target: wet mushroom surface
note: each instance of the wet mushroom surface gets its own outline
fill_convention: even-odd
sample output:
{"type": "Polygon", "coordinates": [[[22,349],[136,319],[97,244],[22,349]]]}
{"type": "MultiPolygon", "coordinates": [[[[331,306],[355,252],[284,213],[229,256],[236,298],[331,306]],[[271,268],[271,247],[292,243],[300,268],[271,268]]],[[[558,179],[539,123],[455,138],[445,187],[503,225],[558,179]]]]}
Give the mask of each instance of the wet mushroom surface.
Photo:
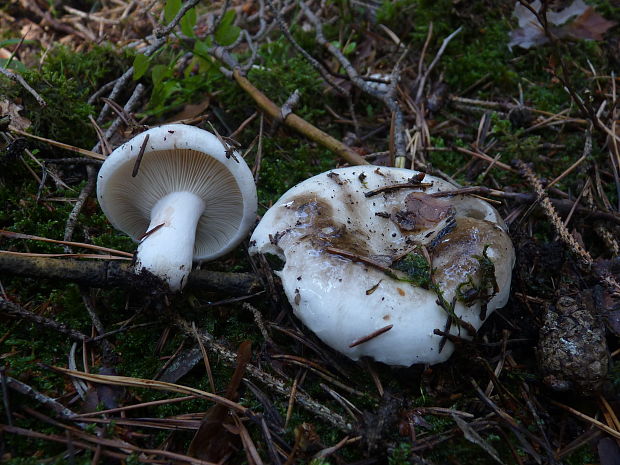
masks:
{"type": "Polygon", "coordinates": [[[445,181],[413,170],[371,166],[338,169],[317,175],[292,188],[263,216],[250,241],[250,253],[274,254],[285,262],[278,275],[296,316],[324,342],[354,360],[366,355],[389,365],[407,366],[417,363],[440,363],[453,353],[454,345],[445,334],[470,339],[492,311],[504,305],[508,299],[514,251],[504,223],[495,209],[482,199],[463,195],[446,196],[455,186],[445,181]]]}

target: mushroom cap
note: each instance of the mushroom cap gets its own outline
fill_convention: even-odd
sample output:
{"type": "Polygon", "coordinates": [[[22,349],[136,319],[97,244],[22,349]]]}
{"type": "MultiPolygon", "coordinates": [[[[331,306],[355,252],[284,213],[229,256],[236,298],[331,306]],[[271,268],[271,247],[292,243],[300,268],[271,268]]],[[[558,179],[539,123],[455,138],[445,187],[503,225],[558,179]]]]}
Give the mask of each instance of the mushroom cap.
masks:
{"type": "Polygon", "coordinates": [[[136,136],[114,150],[105,161],[98,174],[97,195],[102,209],[114,227],[126,233],[137,241],[146,232],[150,222],[151,210],[158,200],[173,192],[192,192],[204,200],[206,207],[198,223],[194,247],[194,261],[215,259],[232,250],[248,233],[256,218],[257,198],[253,176],[245,161],[236,153],[229,152],[216,136],[207,131],[192,126],[180,124],[169,124],[150,129],[136,136]],[[136,177],[131,177],[137,158],[147,136],[148,138],[136,177]]]}
{"type": "MultiPolygon", "coordinates": [[[[432,258],[433,280],[440,288],[446,301],[451,303],[457,294],[457,287],[470,278],[479,285],[481,262],[477,257],[486,255],[493,262],[498,291],[487,304],[486,315],[505,304],[509,295],[511,272],[514,262],[514,250],[501,217],[491,205],[475,197],[460,195],[447,198],[437,198],[423,195],[455,189],[454,185],[426,174],[422,182],[433,184],[426,188],[397,188],[366,197],[371,190],[408,182],[419,172],[405,169],[367,166],[337,169],[312,177],[289,190],[265,214],[250,239],[250,253],[275,254],[285,261],[283,268],[277,272],[294,312],[306,326],[328,345],[355,360],[367,356],[391,365],[407,366],[417,363],[438,363],[446,360],[455,348],[449,340],[441,350],[442,337],[434,334],[435,329],[446,330],[447,312],[437,304],[438,294],[430,288],[397,279],[398,272],[390,266],[409,251],[426,249],[432,258]],[[415,210],[414,219],[421,228],[409,228],[398,217],[405,207],[415,210]],[[351,347],[352,343],[383,329],[383,333],[367,341],[351,347]]],[[[464,302],[457,300],[454,313],[477,329],[483,324],[480,302],[464,302]]],[[[464,338],[471,336],[454,321],[448,332],[464,338]]]]}

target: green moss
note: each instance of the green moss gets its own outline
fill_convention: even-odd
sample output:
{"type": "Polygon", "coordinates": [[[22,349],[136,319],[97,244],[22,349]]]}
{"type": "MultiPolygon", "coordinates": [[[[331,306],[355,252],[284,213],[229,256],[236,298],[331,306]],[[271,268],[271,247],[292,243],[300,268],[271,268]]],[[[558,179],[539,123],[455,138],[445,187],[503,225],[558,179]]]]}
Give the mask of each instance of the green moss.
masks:
{"type": "Polygon", "coordinates": [[[96,47],[83,53],[75,53],[64,47],[55,47],[46,57],[41,67],[24,72],[23,77],[42,97],[48,105],[42,108],[24,88],[4,77],[0,77],[0,95],[5,94],[11,99],[18,97],[23,100],[25,109],[21,114],[32,121],[32,133],[45,137],[81,147],[90,148],[96,141],[96,134],[89,121],[88,116],[94,113],[94,108],[86,103],[89,96],[106,82],[115,78],[118,69],[124,69],[128,60],[108,47],[96,47]]]}
{"type": "Polygon", "coordinates": [[[258,88],[279,106],[283,105],[296,89],[300,92],[300,98],[299,105],[294,109],[295,113],[315,124],[320,117],[324,116],[326,112],[324,105],[327,97],[324,93],[325,85],[320,75],[305,59],[295,52],[284,37],[262,46],[260,52],[262,61],[261,66],[251,70],[248,77],[253,83],[258,88]]]}
{"type": "Polygon", "coordinates": [[[472,29],[467,28],[454,38],[447,48],[446,55],[440,63],[445,72],[445,78],[453,92],[462,91],[485,78],[492,80],[494,84],[493,88],[494,92],[503,92],[513,89],[518,81],[517,73],[508,66],[508,62],[511,57],[507,47],[508,39],[506,21],[495,20],[485,24],[484,28],[472,29]]]}
{"type": "Polygon", "coordinates": [[[410,253],[395,263],[392,267],[405,273],[408,281],[415,286],[425,288],[423,289],[428,289],[431,283],[431,278],[430,265],[421,253],[410,253]]]}
{"type": "Polygon", "coordinates": [[[591,4],[599,14],[609,20],[617,19],[620,15],[620,6],[615,2],[607,0],[593,0],[587,3],[591,4]]]}
{"type": "Polygon", "coordinates": [[[264,139],[263,158],[261,162],[260,175],[258,186],[259,204],[267,206],[276,201],[283,193],[294,185],[316,174],[326,171],[334,166],[334,157],[330,152],[322,148],[316,147],[305,141],[290,137],[282,136],[277,139],[264,139]]]}
{"type": "Polygon", "coordinates": [[[412,448],[410,443],[399,443],[391,452],[388,458],[388,465],[410,465],[411,461],[412,448]]]}
{"type": "Polygon", "coordinates": [[[586,444],[575,451],[568,456],[562,459],[567,465],[580,465],[596,463],[599,459],[598,454],[594,451],[592,445],[586,444]]]}

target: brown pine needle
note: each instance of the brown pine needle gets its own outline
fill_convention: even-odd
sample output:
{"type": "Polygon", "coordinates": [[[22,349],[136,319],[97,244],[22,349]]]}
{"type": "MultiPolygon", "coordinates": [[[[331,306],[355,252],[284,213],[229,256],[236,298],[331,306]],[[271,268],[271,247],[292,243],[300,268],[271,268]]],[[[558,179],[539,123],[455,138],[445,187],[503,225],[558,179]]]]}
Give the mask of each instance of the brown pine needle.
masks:
{"type": "Polygon", "coordinates": [[[493,163],[493,165],[501,168],[508,171],[513,172],[517,172],[513,168],[508,165],[493,158],[486,154],[480,152],[472,151],[462,147],[455,147],[456,150],[465,154],[479,158],[488,162],[489,163],[493,163]]]}
{"type": "Polygon", "coordinates": [[[155,232],[165,225],[167,223],[162,223],[160,224],[145,232],[145,233],[138,237],[138,241],[140,242],[141,241],[155,232]]]}
{"type": "Polygon", "coordinates": [[[599,400],[601,404],[605,410],[607,415],[611,421],[612,426],[617,430],[620,431],[620,421],[612,407],[606,399],[601,395],[599,395],[599,400]]]}
{"type": "Polygon", "coordinates": [[[84,155],[95,159],[104,161],[106,158],[105,156],[92,151],[80,148],[56,141],[38,136],[33,135],[26,132],[18,129],[12,126],[8,126],[10,131],[25,137],[27,137],[41,141],[57,147],[84,155]]]}
{"type": "Polygon", "coordinates": [[[10,255],[28,257],[58,258],[79,258],[88,259],[111,260],[132,260],[131,258],[112,255],[93,254],[83,253],[85,254],[75,253],[62,253],[54,254],[38,253],[16,252],[12,251],[0,250],[0,254],[5,255],[10,255]]]}
{"type": "Polygon", "coordinates": [[[205,367],[209,382],[210,387],[212,392],[216,392],[216,387],[215,389],[214,381],[210,364],[209,358],[204,345],[198,333],[194,322],[192,322],[192,327],[193,333],[199,345],[202,354],[205,367]]]}
{"type": "Polygon", "coordinates": [[[580,412],[572,407],[562,404],[556,401],[551,400],[550,402],[555,405],[590,423],[594,426],[606,432],[615,438],[620,440],[620,432],[606,425],[598,420],[580,412]]]}
{"type": "Polygon", "coordinates": [[[141,162],[144,155],[145,151],[149,138],[149,134],[146,134],[146,135],[143,142],[141,146],[137,157],[132,171],[132,177],[136,177],[138,173],[141,162]]]}
{"type": "Polygon", "coordinates": [[[89,249],[98,251],[129,258],[133,258],[134,254],[110,248],[98,246],[91,244],[84,243],[51,239],[39,236],[32,235],[10,231],[4,230],[0,230],[0,235],[8,238],[15,239],[33,240],[58,244],[81,248],[89,249]]]}
{"type": "Polygon", "coordinates": [[[77,371],[55,366],[50,366],[49,368],[60,373],[80,379],[95,383],[129,387],[133,387],[160,390],[185,394],[194,395],[207,399],[243,414],[250,410],[245,407],[224,397],[211,393],[187,386],[180,385],[161,381],[121,376],[101,375],[77,371]]]}
{"type": "Polygon", "coordinates": [[[393,325],[394,324],[390,324],[371,333],[356,340],[349,345],[349,348],[352,348],[364,343],[381,335],[392,329],[393,325]]]}
{"type": "Polygon", "coordinates": [[[126,406],[103,410],[84,413],[76,415],[75,418],[83,418],[101,415],[106,414],[117,413],[135,409],[148,407],[153,406],[176,403],[188,400],[192,400],[198,397],[194,395],[182,397],[152,401],[135,404],[126,406]]]}
{"type": "Polygon", "coordinates": [[[302,371],[299,371],[297,376],[294,379],[289,398],[287,408],[286,416],[284,426],[286,429],[288,425],[293,412],[293,409],[299,381],[300,380],[302,371]]]}

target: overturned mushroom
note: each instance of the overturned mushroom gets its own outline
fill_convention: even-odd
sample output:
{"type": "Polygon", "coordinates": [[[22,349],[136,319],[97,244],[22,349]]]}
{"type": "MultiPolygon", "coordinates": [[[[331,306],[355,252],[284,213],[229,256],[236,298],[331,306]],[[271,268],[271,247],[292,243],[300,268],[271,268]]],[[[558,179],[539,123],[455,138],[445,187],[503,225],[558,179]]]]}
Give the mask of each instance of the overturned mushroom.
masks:
{"type": "Polygon", "coordinates": [[[455,189],[452,185],[440,179],[405,169],[365,166],[339,169],[310,178],[286,192],[263,217],[250,239],[250,253],[275,254],[285,261],[284,267],[276,273],[281,277],[284,290],[297,317],[326,343],[354,360],[366,355],[387,364],[405,366],[417,363],[435,364],[446,360],[454,350],[453,343],[435,332],[470,338],[493,310],[503,306],[508,299],[514,250],[503,222],[496,210],[483,200],[465,195],[445,196],[435,194],[455,189]]]}
{"type": "Polygon", "coordinates": [[[242,158],[225,146],[215,135],[195,127],[179,124],[172,124],[154,128],[140,134],[119,147],[106,159],[98,175],[97,193],[100,205],[110,222],[118,229],[140,242],[137,253],[136,272],[146,269],[167,282],[172,291],[179,291],[186,283],[193,261],[203,261],[215,259],[232,250],[246,236],[256,217],[257,202],[255,184],[250,170],[242,158]]]}

